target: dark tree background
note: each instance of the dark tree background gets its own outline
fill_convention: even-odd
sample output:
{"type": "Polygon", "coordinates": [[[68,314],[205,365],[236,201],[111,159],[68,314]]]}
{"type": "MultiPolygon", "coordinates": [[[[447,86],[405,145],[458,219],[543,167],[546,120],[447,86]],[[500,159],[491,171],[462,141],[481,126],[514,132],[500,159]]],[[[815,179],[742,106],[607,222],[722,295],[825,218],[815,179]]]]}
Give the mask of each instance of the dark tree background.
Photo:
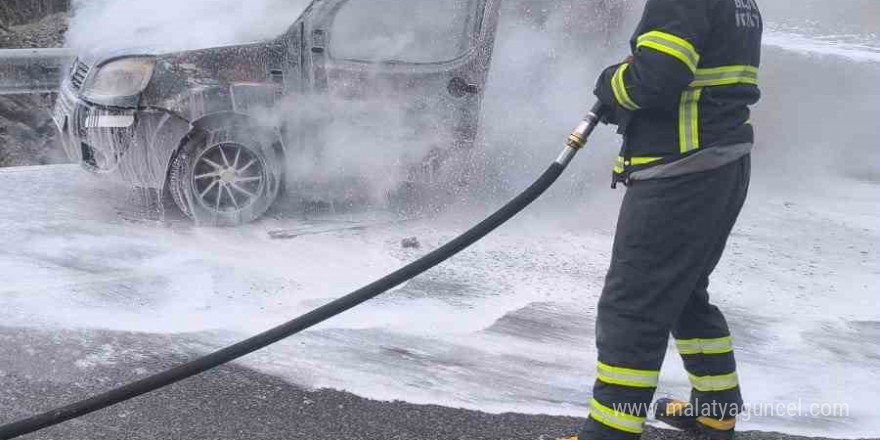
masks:
{"type": "MultiPolygon", "coordinates": [[[[49,114],[54,100],[53,94],[39,95],[25,95],[0,95],[0,166],[11,166],[56,163],[66,161],[49,114]]],[[[63,44],[64,34],[67,28],[67,13],[69,9],[69,0],[0,0],[0,49],[20,48],[59,47],[63,44]]]]}

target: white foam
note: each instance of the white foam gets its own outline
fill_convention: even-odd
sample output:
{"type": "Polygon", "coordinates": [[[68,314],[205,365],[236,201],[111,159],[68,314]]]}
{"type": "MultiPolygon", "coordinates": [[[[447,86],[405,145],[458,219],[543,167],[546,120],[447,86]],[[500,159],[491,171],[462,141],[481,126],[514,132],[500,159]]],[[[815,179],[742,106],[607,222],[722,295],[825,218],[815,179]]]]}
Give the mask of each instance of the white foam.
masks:
{"type": "Polygon", "coordinates": [[[763,36],[763,44],[767,46],[776,47],[791,51],[810,55],[829,56],[837,57],[856,62],[880,62],[880,47],[877,43],[858,35],[824,36],[814,36],[793,32],[768,29],[763,36]]]}

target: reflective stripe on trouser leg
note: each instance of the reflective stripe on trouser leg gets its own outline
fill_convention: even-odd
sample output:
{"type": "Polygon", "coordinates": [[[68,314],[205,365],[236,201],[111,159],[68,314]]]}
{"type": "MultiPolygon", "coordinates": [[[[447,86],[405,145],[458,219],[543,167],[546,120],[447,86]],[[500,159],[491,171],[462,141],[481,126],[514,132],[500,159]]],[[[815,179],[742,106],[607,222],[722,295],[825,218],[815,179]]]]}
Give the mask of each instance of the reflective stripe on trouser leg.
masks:
{"type": "Polygon", "coordinates": [[[731,336],[724,336],[726,337],[703,339],[698,338],[690,339],[676,340],[676,344],[678,351],[681,355],[698,354],[720,354],[733,352],[731,336]]]}
{"type": "Polygon", "coordinates": [[[677,339],[676,346],[681,356],[691,384],[693,389],[691,403],[697,407],[698,414],[712,416],[720,418],[734,415],[739,411],[733,406],[738,406],[740,402],[738,377],[735,368],[735,363],[732,344],[730,335],[716,338],[699,338],[677,339]],[[709,405],[708,411],[705,405],[709,405]]]}
{"type": "MultiPolygon", "coordinates": [[[[709,283],[708,277],[704,277],[701,281],[685,309],[680,316],[673,333],[676,339],[675,344],[681,356],[692,387],[690,401],[691,407],[696,415],[705,416],[713,419],[732,418],[741,410],[742,400],[732,342],[727,324],[722,312],[709,301],[708,287],[709,283]]],[[[717,251],[709,261],[709,270],[715,265],[721,255],[717,251]]]]}
{"type": "Polygon", "coordinates": [[[659,380],[659,371],[655,370],[645,370],[612,366],[598,361],[597,366],[597,380],[610,384],[630,387],[643,388],[656,388],[659,380]]]}
{"type": "Polygon", "coordinates": [[[729,390],[738,387],[738,378],[736,372],[720,375],[713,375],[699,376],[688,373],[689,379],[694,389],[703,392],[716,392],[729,390]]]}
{"type": "Polygon", "coordinates": [[[645,417],[639,417],[623,412],[624,408],[617,409],[608,407],[602,404],[594,398],[590,400],[590,412],[589,417],[604,425],[617,430],[633,434],[642,434],[645,421],[645,417]]]}
{"type": "Polygon", "coordinates": [[[681,96],[679,111],[678,133],[680,150],[681,153],[686,153],[700,148],[699,135],[699,110],[698,105],[702,90],[701,88],[686,89],[681,96]]]}

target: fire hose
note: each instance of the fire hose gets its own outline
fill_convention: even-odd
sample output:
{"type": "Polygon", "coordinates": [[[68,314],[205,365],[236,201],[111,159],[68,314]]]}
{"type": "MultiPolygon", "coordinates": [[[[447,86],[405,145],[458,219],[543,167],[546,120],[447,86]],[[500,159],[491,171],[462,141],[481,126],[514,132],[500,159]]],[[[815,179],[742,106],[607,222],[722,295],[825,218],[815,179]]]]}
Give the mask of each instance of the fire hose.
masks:
{"type": "Polygon", "coordinates": [[[523,210],[547,190],[558,178],[577,153],[583,147],[599,121],[603,110],[601,103],[596,103],[591,110],[566,140],[564,149],[558,157],[535,182],[505,205],[469,230],[437,249],[376,281],[287,322],[244,340],[183,364],[91,397],[37,415],[0,426],[0,439],[11,439],[74,419],[156,390],[224,364],[258,350],[302,331],[363,303],[409,280],[434,267],[478,241],[523,210]]]}

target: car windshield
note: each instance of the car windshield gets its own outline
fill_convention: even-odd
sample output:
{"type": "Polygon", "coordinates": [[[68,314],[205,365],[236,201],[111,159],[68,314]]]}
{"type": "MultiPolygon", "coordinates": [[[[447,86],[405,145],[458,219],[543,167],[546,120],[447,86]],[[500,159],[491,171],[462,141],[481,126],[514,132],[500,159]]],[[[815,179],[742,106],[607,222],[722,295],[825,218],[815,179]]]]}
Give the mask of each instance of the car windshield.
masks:
{"type": "Polygon", "coordinates": [[[475,0],[350,0],[341,5],[330,27],[330,55],[338,59],[366,61],[393,61],[413,63],[428,63],[448,61],[459,57],[469,49],[475,25],[475,0]]]}
{"type": "Polygon", "coordinates": [[[134,48],[148,48],[165,52],[197,49],[262,41],[277,37],[290,27],[312,0],[188,0],[184,1],[158,0],[139,2],[124,0],[78,1],[70,19],[70,25],[65,37],[67,46],[80,50],[114,50],[134,48]]]}

